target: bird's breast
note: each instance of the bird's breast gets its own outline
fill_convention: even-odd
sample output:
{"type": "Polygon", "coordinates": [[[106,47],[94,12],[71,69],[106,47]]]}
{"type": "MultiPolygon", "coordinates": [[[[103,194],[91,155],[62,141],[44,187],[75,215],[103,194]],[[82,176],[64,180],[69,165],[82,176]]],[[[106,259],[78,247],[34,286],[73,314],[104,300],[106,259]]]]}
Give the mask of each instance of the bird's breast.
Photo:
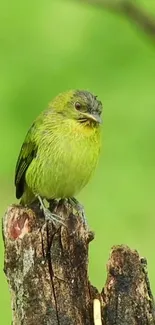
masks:
{"type": "Polygon", "coordinates": [[[33,183],[33,190],[42,196],[48,198],[62,198],[74,196],[76,194],[87,184],[95,168],[97,162],[100,149],[100,136],[99,132],[95,131],[91,133],[90,130],[78,132],[75,127],[69,134],[60,132],[52,135],[49,139],[42,139],[38,149],[38,153],[31,166],[31,172],[29,169],[29,174],[31,179],[30,183],[33,183]],[[88,131],[91,134],[88,136],[88,131]],[[35,176],[37,172],[38,177],[35,176]]]}

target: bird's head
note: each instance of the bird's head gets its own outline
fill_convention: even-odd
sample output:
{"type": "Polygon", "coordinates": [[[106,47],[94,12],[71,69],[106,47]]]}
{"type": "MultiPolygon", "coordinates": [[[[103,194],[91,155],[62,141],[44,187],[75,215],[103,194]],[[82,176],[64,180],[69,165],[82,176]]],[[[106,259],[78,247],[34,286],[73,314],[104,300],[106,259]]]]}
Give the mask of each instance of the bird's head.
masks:
{"type": "Polygon", "coordinates": [[[102,109],[102,105],[101,101],[98,100],[96,96],[91,93],[87,91],[81,90],[70,90],[70,91],[60,94],[51,102],[50,107],[55,110],[55,112],[64,118],[77,120],[77,122],[82,124],[87,125],[99,126],[102,121],[101,118],[102,109]]]}

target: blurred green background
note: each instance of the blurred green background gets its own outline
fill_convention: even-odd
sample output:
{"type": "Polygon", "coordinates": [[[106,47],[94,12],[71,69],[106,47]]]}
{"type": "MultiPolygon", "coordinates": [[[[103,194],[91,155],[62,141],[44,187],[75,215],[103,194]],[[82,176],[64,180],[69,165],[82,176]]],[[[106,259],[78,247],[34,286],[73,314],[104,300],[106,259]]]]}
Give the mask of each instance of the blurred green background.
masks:
{"type": "MultiPolygon", "coordinates": [[[[0,169],[0,192],[1,202],[0,211],[2,217],[9,204],[16,202],[14,186],[14,170],[18,154],[26,133],[33,120],[54,96],[60,92],[72,88],[81,88],[89,90],[97,94],[104,103],[103,146],[100,162],[95,175],[88,186],[84,189],[79,198],[84,205],[90,227],[96,234],[95,239],[90,246],[90,264],[89,271],[91,282],[101,290],[106,277],[106,264],[111,246],[115,244],[126,244],[138,250],[141,255],[147,257],[149,274],[153,291],[155,292],[155,258],[154,254],[155,240],[155,48],[147,36],[137,30],[135,26],[124,18],[107,12],[95,7],[71,1],[46,1],[6,1],[2,0],[0,4],[0,137],[0,152],[1,156],[0,169]]],[[[8,288],[3,272],[3,243],[1,238],[0,245],[0,324],[11,324],[11,312],[8,288]]]]}

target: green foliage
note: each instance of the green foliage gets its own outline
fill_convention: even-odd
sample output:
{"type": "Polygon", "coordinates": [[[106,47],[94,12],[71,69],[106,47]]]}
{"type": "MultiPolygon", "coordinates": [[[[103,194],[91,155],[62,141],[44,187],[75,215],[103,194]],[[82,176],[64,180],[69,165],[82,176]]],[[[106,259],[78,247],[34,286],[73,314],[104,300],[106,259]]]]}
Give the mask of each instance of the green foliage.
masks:
{"type": "MultiPolygon", "coordinates": [[[[110,247],[114,244],[124,243],[138,249],[141,255],[148,257],[149,270],[152,286],[155,292],[155,285],[154,270],[155,266],[153,249],[155,242],[154,236],[155,222],[155,152],[154,148],[155,136],[155,98],[154,94],[155,70],[155,49],[147,37],[141,33],[130,23],[123,18],[89,6],[67,1],[31,1],[21,2],[17,0],[10,2],[2,0],[0,6],[0,37],[1,41],[0,62],[0,117],[1,123],[0,134],[1,138],[0,145],[1,160],[0,169],[0,177],[1,215],[3,215],[8,205],[15,201],[15,190],[13,185],[16,160],[26,132],[33,120],[54,96],[60,92],[72,88],[80,88],[87,89],[99,95],[104,104],[103,147],[101,158],[96,174],[90,183],[78,197],[85,206],[90,227],[95,231],[96,237],[90,248],[90,277],[93,284],[101,288],[104,283],[106,271],[105,266],[108,256],[110,247]]],[[[0,288],[1,286],[0,304],[1,308],[0,319],[0,324],[10,324],[11,316],[8,288],[2,271],[3,263],[3,244],[1,239],[0,245],[1,259],[0,288]]]]}

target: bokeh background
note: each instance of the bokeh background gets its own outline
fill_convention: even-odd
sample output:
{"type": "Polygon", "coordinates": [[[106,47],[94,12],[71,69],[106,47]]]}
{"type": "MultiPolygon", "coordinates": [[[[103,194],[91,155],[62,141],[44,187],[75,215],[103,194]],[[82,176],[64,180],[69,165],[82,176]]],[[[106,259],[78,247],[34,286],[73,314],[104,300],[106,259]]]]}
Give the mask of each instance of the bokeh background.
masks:
{"type": "MultiPolygon", "coordinates": [[[[81,88],[89,90],[97,94],[104,104],[103,145],[101,157],[97,171],[90,183],[79,196],[80,201],[84,204],[90,228],[95,231],[95,239],[90,246],[90,258],[89,273],[92,283],[100,289],[104,284],[106,276],[106,264],[111,246],[115,244],[126,244],[138,250],[141,255],[147,257],[149,274],[153,291],[155,292],[155,257],[154,253],[155,243],[155,46],[151,40],[124,17],[109,13],[102,9],[75,1],[56,0],[36,1],[6,1],[2,0],[0,4],[0,148],[0,213],[2,217],[10,203],[16,202],[14,184],[14,170],[18,154],[25,135],[34,118],[46,107],[49,100],[62,91],[72,88],[81,88]]],[[[3,272],[3,243],[1,237],[0,246],[0,324],[11,324],[10,298],[6,281],[3,272]]],[[[155,9],[154,2],[149,0],[150,11],[155,9]]],[[[149,2],[143,1],[144,5],[149,2]]]]}

